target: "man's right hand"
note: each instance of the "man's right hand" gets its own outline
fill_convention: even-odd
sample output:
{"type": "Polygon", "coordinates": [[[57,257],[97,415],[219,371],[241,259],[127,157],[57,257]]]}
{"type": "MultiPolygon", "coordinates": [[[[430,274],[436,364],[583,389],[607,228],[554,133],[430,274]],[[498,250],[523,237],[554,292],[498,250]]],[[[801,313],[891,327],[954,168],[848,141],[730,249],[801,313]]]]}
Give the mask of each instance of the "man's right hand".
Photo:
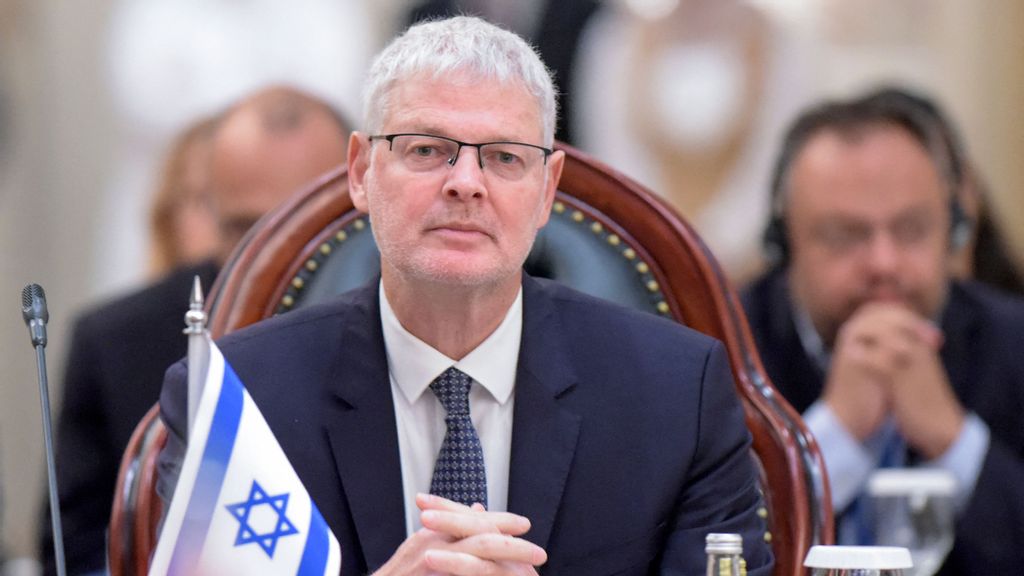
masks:
{"type": "Polygon", "coordinates": [[[379,576],[460,575],[498,575],[521,576],[537,574],[534,568],[547,560],[546,552],[538,546],[519,537],[530,529],[528,518],[505,512],[489,512],[477,505],[469,507],[435,496],[421,494],[417,496],[417,504],[421,510],[421,519],[424,527],[405,540],[392,557],[375,575],[379,576]]]}
{"type": "Polygon", "coordinates": [[[885,420],[891,408],[891,389],[901,370],[909,364],[915,347],[923,341],[934,347],[932,340],[942,339],[936,328],[903,305],[892,302],[871,302],[858,309],[840,329],[833,352],[831,367],[823,397],[828,406],[850,432],[861,441],[872,435],[885,420]]]}

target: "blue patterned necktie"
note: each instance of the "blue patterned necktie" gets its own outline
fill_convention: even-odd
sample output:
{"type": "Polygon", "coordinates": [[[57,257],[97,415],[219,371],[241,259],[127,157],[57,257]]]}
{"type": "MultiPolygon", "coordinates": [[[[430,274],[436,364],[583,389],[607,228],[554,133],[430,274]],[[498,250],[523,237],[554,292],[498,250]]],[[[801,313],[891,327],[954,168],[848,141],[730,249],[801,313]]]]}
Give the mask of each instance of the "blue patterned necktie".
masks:
{"type": "Polygon", "coordinates": [[[487,493],[483,454],[479,438],[470,418],[469,403],[470,377],[452,366],[432,382],[430,387],[445,409],[447,430],[436,461],[429,493],[468,505],[475,503],[487,504],[487,493]]]}
{"type": "MultiPolygon", "coordinates": [[[[840,516],[839,535],[840,543],[867,546],[881,544],[876,542],[873,527],[874,520],[870,497],[866,491],[858,495],[844,513],[840,516]]],[[[876,469],[902,467],[907,465],[907,459],[908,447],[894,426],[890,424],[882,439],[881,453],[876,469]]]]}

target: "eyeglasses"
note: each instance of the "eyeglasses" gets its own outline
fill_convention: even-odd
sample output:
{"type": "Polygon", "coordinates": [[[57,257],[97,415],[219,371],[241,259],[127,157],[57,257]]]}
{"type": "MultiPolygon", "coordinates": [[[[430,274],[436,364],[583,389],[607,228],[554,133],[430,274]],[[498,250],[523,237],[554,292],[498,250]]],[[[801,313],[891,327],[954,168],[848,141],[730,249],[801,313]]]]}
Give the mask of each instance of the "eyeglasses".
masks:
{"type": "Polygon", "coordinates": [[[553,150],[536,145],[517,142],[503,141],[480,143],[469,143],[441,136],[413,133],[368,136],[370,141],[383,140],[388,142],[390,150],[396,154],[405,168],[413,172],[427,173],[446,167],[454,166],[463,147],[477,148],[479,168],[507,181],[520,180],[539,163],[546,164],[546,160],[553,150]]]}
{"type": "Polygon", "coordinates": [[[811,228],[811,240],[821,247],[834,255],[862,253],[869,247],[878,235],[887,235],[890,242],[900,249],[912,249],[926,244],[934,236],[939,224],[927,214],[916,213],[904,214],[888,224],[875,226],[869,223],[832,218],[821,221],[811,228]]]}

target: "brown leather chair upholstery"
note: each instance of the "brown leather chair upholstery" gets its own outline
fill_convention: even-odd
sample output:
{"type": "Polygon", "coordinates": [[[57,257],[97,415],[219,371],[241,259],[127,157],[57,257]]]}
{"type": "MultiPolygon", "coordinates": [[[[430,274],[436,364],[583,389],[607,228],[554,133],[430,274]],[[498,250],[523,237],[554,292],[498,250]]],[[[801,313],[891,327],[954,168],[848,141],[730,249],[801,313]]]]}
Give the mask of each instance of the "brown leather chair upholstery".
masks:
{"type": "Polygon", "coordinates": [[[159,405],[154,405],[145,415],[134,431],[121,461],[112,509],[108,538],[108,563],[112,576],[127,575],[145,576],[148,572],[149,560],[156,545],[159,523],[162,516],[163,505],[155,490],[157,475],[156,459],[167,438],[167,432],[159,418],[159,405]]]}
{"type": "MultiPolygon", "coordinates": [[[[676,320],[724,341],[754,441],[753,451],[760,466],[771,542],[777,559],[776,575],[803,575],[802,560],[811,545],[832,542],[833,521],[824,464],[816,444],[796,412],[782,398],[767,379],[736,296],[713,257],[689,225],[662,200],[624,176],[567,146],[558,146],[568,155],[550,223],[540,233],[525,267],[531,274],[555,278],[584,291],[676,320]]],[[[359,286],[379,272],[378,255],[366,216],[354,210],[347,193],[346,171],[339,169],[265,218],[253,228],[220,275],[209,300],[209,328],[214,337],[359,286]]],[[[136,509],[132,518],[116,517],[132,506],[131,496],[118,494],[123,504],[115,503],[110,548],[112,561],[127,566],[122,574],[142,573],[138,562],[153,546],[156,506],[136,509]],[[150,538],[129,546],[116,540],[127,535],[150,538]],[[131,562],[121,562],[126,552],[134,553],[131,562]],[[134,531],[124,529],[126,522],[135,524],[134,531]]],[[[161,426],[158,420],[140,423],[158,436],[161,426]]],[[[121,475],[131,474],[133,459],[127,454],[121,475]]],[[[152,485],[137,487],[140,492],[152,492],[152,485]]],[[[134,479],[152,483],[150,477],[134,479]]]]}

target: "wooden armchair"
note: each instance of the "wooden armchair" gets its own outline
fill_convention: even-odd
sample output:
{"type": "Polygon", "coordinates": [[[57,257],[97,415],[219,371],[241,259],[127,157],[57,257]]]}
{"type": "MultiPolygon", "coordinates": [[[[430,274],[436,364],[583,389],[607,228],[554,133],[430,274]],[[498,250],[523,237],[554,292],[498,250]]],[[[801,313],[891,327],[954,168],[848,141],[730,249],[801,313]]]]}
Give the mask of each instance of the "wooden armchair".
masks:
{"type": "MultiPolygon", "coordinates": [[[[551,220],[541,232],[525,267],[531,274],[553,278],[586,292],[673,319],[724,341],[753,440],[753,452],[760,466],[770,539],[777,561],[775,575],[803,575],[802,561],[810,546],[833,541],[832,511],[822,456],[799,416],[776,391],[765,374],[736,295],[715,260],[691,227],[664,201],[631,180],[568,146],[560,145],[567,157],[551,220]]],[[[248,235],[221,273],[208,301],[209,328],[214,337],[359,286],[379,272],[378,255],[367,217],[355,210],[348,195],[346,172],[340,168],[260,221],[248,235]]],[[[113,574],[142,574],[154,543],[160,503],[140,496],[153,493],[153,474],[132,473],[133,467],[152,465],[149,456],[133,444],[121,468],[122,477],[111,523],[111,566],[113,574]]],[[[163,431],[158,418],[140,422],[140,437],[151,437],[150,450],[158,449],[163,431]]]]}

